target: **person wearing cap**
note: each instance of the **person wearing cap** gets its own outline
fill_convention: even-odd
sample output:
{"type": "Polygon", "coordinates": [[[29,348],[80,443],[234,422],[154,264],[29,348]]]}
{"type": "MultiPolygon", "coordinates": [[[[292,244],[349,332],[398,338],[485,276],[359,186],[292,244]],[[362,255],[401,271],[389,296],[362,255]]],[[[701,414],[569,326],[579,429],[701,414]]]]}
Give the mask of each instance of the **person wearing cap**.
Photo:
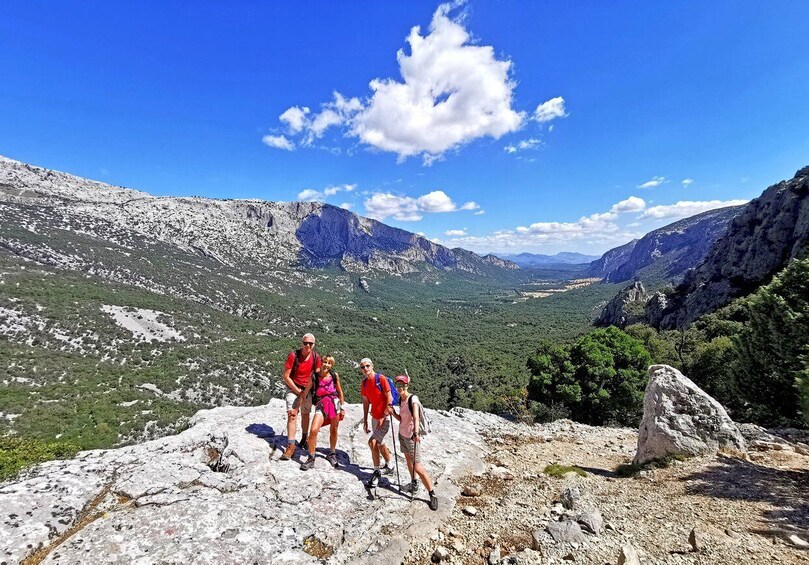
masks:
{"type": "Polygon", "coordinates": [[[301,413],[301,420],[302,438],[298,444],[301,448],[306,449],[312,403],[311,394],[303,394],[310,390],[309,384],[315,371],[321,371],[321,360],[318,354],[314,351],[315,339],[314,334],[308,333],[303,336],[301,348],[290,352],[287,358],[283,378],[288,390],[285,396],[288,417],[287,422],[287,430],[288,446],[281,458],[283,460],[289,460],[294,454],[298,411],[301,413]]]}
{"type": "Polygon", "coordinates": [[[375,373],[372,361],[368,358],[363,358],[360,362],[360,368],[364,378],[361,384],[361,394],[363,398],[363,422],[365,434],[372,433],[369,441],[374,467],[374,472],[368,486],[375,487],[383,473],[389,475],[393,473],[393,469],[390,465],[390,452],[384,444],[384,438],[390,428],[390,421],[387,416],[393,411],[391,407],[393,399],[388,380],[385,376],[375,373]],[[369,430],[368,420],[369,408],[372,418],[371,429],[369,430]],[[385,467],[380,466],[380,455],[385,461],[385,467]]]}
{"type": "Polygon", "coordinates": [[[399,442],[406,459],[411,478],[411,483],[402,487],[402,491],[407,492],[414,496],[418,489],[418,481],[417,476],[421,479],[430,497],[429,506],[430,510],[438,510],[438,499],[435,493],[431,478],[421,463],[420,434],[420,411],[422,407],[418,397],[409,393],[410,377],[405,375],[400,375],[394,378],[394,383],[399,393],[400,400],[399,413],[393,412],[393,417],[399,420],[399,442]]]}

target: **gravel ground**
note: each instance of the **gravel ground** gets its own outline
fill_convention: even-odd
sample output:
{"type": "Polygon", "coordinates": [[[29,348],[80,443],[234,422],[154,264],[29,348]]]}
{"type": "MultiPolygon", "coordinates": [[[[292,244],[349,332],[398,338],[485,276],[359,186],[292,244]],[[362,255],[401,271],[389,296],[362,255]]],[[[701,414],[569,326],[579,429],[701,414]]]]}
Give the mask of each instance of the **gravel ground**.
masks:
{"type": "Polygon", "coordinates": [[[561,421],[542,427],[543,435],[488,437],[490,469],[483,475],[466,477],[463,483],[467,493],[479,496],[459,496],[449,520],[431,538],[413,547],[405,563],[428,563],[438,547],[446,549],[445,563],[489,563],[491,554],[498,551],[504,563],[616,563],[623,544],[631,544],[638,552],[641,564],[809,563],[809,547],[800,547],[801,542],[809,541],[809,457],[785,449],[751,453],[750,459],[721,455],[673,462],[670,467],[645,471],[638,476],[622,478],[614,471],[619,465],[629,463],[636,447],[637,432],[626,429],[597,428],[561,421]],[[588,507],[599,509],[605,524],[599,536],[588,534],[578,543],[554,543],[546,533],[539,537],[538,551],[531,550],[533,531],[544,530],[548,523],[575,516],[588,507]],[[551,463],[578,466],[588,474],[584,478],[572,473],[556,478],[542,472],[551,463]],[[582,495],[576,511],[565,510],[559,502],[562,490],[576,486],[582,495]],[[695,533],[696,551],[688,539],[693,529],[695,533]]]}

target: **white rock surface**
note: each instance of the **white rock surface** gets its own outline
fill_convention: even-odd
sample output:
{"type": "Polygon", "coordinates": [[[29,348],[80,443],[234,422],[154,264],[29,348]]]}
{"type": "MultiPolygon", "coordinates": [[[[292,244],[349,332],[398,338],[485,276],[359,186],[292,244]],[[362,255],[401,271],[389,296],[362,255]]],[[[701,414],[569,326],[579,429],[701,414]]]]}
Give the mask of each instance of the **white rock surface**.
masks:
{"type": "MultiPolygon", "coordinates": [[[[413,538],[425,539],[449,516],[459,491],[454,479],[471,472],[483,473],[484,443],[479,432],[498,430],[506,432],[513,425],[497,417],[459,409],[431,413],[433,431],[424,443],[423,460],[436,483],[440,510],[430,511],[423,496],[412,503],[396,491],[396,475],[380,484],[378,500],[368,500],[364,483],[372,471],[366,433],[361,430],[361,406],[350,404],[340,430],[338,445],[339,468],[334,470],[320,454],[313,471],[299,471],[299,461],[278,461],[285,443],[285,405],[276,399],[266,406],[247,408],[228,407],[201,411],[191,419],[191,428],[180,434],[125,448],[82,452],[72,460],[49,462],[38,466],[14,482],[0,484],[0,561],[19,562],[38,548],[53,547],[43,563],[86,563],[90,556],[95,563],[318,563],[312,547],[326,548],[319,557],[330,563],[362,563],[401,562],[413,538]],[[220,459],[225,472],[215,472],[211,467],[220,459]]],[[[326,430],[318,436],[320,451],[329,445],[326,430]]],[[[408,480],[405,462],[399,461],[403,480],[408,480]]]]}
{"type": "Polygon", "coordinates": [[[645,391],[643,416],[639,432],[637,451],[634,458],[635,464],[641,464],[670,455],[678,454],[688,456],[715,453],[721,449],[729,449],[746,452],[745,441],[739,430],[721,405],[675,368],[665,365],[654,365],[649,367],[649,381],[645,391]]]}

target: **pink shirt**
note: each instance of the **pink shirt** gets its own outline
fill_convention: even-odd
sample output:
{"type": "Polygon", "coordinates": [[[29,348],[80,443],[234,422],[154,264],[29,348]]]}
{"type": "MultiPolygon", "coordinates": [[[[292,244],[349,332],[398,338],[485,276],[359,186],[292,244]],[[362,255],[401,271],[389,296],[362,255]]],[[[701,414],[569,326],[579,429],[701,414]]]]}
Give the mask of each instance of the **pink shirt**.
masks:
{"type": "Polygon", "coordinates": [[[414,398],[413,405],[416,406],[418,402],[417,396],[409,395],[407,401],[402,398],[400,402],[400,411],[399,413],[400,417],[399,434],[406,438],[412,438],[415,432],[415,425],[413,415],[410,410],[409,402],[410,398],[414,398]]]}

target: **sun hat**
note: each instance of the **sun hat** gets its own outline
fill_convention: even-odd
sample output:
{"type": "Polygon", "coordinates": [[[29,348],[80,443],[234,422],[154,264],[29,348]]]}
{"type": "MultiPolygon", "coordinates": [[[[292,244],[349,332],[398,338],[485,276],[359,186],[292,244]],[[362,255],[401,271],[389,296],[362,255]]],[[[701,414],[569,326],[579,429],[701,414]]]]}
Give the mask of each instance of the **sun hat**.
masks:
{"type": "Polygon", "coordinates": [[[409,384],[409,377],[405,375],[399,375],[395,377],[394,382],[397,383],[409,384]]]}

